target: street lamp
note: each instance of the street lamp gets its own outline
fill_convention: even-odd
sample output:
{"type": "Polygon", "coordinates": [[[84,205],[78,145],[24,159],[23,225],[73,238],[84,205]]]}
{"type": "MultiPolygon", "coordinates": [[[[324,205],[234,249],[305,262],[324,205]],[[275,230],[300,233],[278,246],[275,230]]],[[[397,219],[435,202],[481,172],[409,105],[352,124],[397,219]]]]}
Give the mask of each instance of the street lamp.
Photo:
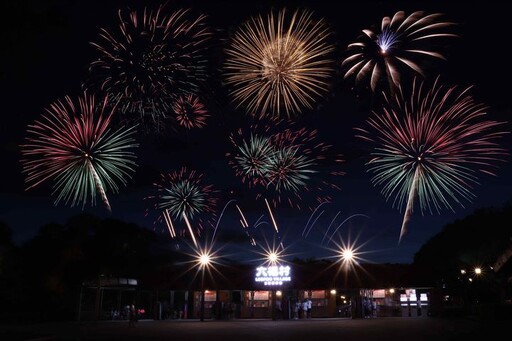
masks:
{"type": "Polygon", "coordinates": [[[204,321],[205,298],[205,291],[204,284],[205,270],[209,265],[211,260],[210,255],[207,253],[203,253],[199,255],[199,265],[201,269],[201,296],[200,317],[200,321],[204,321]]]}
{"type": "MultiPolygon", "coordinates": [[[[345,278],[345,283],[344,288],[346,291],[346,284],[348,280],[349,273],[354,267],[357,263],[358,256],[355,248],[349,243],[347,244],[343,243],[338,250],[338,260],[340,263],[340,267],[343,271],[345,278]]],[[[358,294],[355,298],[356,307],[351,305],[351,314],[354,318],[355,309],[360,305],[360,297],[358,294]]]]}
{"type": "MultiPolygon", "coordinates": [[[[278,254],[275,250],[272,250],[267,253],[267,260],[270,265],[276,265],[279,259],[279,255],[278,254]]],[[[276,312],[277,306],[276,308],[277,301],[276,297],[277,293],[275,289],[274,288],[271,292],[272,296],[271,298],[272,302],[272,320],[276,320],[277,319],[276,312]]]]}
{"type": "Polygon", "coordinates": [[[351,246],[346,246],[348,247],[342,247],[339,251],[339,255],[341,263],[341,266],[348,270],[354,267],[355,262],[356,264],[356,259],[357,257],[354,251],[351,246]]]}
{"type": "Polygon", "coordinates": [[[279,256],[277,252],[276,252],[273,251],[268,254],[268,262],[273,265],[277,263],[279,259],[279,256]]]}

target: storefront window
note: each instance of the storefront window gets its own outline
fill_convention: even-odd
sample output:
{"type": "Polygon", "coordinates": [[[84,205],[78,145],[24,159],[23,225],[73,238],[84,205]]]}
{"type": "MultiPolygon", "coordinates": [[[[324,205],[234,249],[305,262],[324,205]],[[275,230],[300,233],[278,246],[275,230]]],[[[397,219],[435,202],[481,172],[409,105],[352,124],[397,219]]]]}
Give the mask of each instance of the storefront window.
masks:
{"type": "Polygon", "coordinates": [[[268,308],[269,306],[270,295],[270,291],[247,291],[244,295],[245,305],[249,307],[260,308],[268,308]]]}

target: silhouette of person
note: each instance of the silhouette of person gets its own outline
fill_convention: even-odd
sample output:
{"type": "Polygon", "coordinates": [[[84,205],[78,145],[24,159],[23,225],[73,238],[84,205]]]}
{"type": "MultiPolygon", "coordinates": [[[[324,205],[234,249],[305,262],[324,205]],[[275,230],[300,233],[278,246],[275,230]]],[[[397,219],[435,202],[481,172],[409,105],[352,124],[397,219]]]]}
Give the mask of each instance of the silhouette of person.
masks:
{"type": "Polygon", "coordinates": [[[131,304],[129,308],[129,327],[135,327],[135,322],[137,322],[137,312],[134,304],[131,304]]]}

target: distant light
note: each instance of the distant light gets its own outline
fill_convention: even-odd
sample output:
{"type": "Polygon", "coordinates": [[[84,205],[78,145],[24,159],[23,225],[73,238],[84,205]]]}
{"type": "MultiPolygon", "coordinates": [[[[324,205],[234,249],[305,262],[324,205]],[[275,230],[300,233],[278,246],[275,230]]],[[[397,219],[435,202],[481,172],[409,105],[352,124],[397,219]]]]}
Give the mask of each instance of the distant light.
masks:
{"type": "Polygon", "coordinates": [[[343,295],[340,296],[341,299],[345,299],[346,297],[343,295]]]}
{"type": "Polygon", "coordinates": [[[477,274],[478,275],[482,273],[482,271],[480,267],[476,267],[474,270],[475,274],[477,274]]]}
{"type": "Polygon", "coordinates": [[[466,270],[465,269],[461,269],[460,272],[462,274],[466,274],[466,270]]]}
{"type": "Polygon", "coordinates": [[[348,302],[345,300],[343,300],[343,303],[346,304],[348,302]]]}
{"type": "Polygon", "coordinates": [[[469,278],[469,282],[472,282],[474,280],[471,278],[469,278]]]}
{"type": "Polygon", "coordinates": [[[208,265],[210,262],[210,255],[206,254],[203,254],[201,255],[199,260],[201,265],[204,266],[208,265]]]}
{"type": "Polygon", "coordinates": [[[273,253],[270,253],[268,257],[269,257],[269,261],[272,263],[275,263],[277,261],[278,257],[278,256],[275,252],[271,252],[273,253]]]}
{"type": "Polygon", "coordinates": [[[352,261],[354,256],[353,251],[350,249],[344,249],[342,253],[342,258],[346,261],[352,261]]]}
{"type": "Polygon", "coordinates": [[[392,289],[389,289],[389,291],[391,294],[395,293],[395,289],[394,288],[390,288],[392,289]]]}
{"type": "Polygon", "coordinates": [[[333,289],[329,292],[333,295],[337,294],[336,293],[336,290],[334,289],[333,289]]]}
{"type": "Polygon", "coordinates": [[[276,296],[282,296],[282,292],[279,290],[276,291],[276,296]]]}

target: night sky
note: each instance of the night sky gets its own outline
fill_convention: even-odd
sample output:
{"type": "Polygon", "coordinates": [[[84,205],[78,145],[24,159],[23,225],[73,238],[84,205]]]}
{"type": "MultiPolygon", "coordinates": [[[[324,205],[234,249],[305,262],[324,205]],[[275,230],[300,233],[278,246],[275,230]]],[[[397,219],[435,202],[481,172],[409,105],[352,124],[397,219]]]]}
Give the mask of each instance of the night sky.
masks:
{"type": "MultiPolygon", "coordinates": [[[[219,190],[218,214],[232,198],[243,209],[251,226],[262,216],[267,223],[252,232],[261,239],[265,236],[272,245],[273,230],[265,203],[243,184],[228,164],[227,152],[234,152],[227,136],[252,121],[247,114],[233,105],[219,76],[225,56],[223,51],[234,31],[248,18],[286,6],[290,9],[303,8],[312,10],[315,18],[323,18],[333,33],[334,57],[337,66],[328,95],[318,100],[314,109],[305,112],[294,120],[294,125],[318,130],[319,139],[332,146],[331,150],[343,155],[344,162],[338,168],[347,174],[334,179],[341,190],[333,193],[333,200],[319,209],[324,211],[305,238],[304,232],[315,217],[307,207],[297,211],[284,204],[273,210],[280,229],[278,239],[299,258],[322,257],[333,253],[319,247],[327,227],[338,212],[337,224],[353,215],[339,230],[335,240],[357,240],[365,260],[373,262],[412,262],[414,254],[428,240],[447,224],[470,214],[477,208],[502,206],[512,199],[510,156],[498,164],[497,176],[480,176],[480,185],[473,189],[476,198],[472,203],[464,202],[465,208],[454,205],[455,213],[444,208],[440,214],[421,213],[416,210],[409,224],[409,230],[399,244],[398,239],[403,216],[371,183],[365,165],[369,158],[368,146],[354,137],[354,128],[362,126],[379,99],[367,92],[351,90],[351,81],[342,79],[339,66],[348,44],[355,41],[362,30],[401,10],[408,14],[419,9],[429,13],[444,13],[446,18],[459,24],[455,30],[461,37],[451,41],[446,50],[447,61],[435,61],[428,67],[428,77],[439,75],[449,85],[474,86],[471,94],[489,107],[490,119],[508,122],[504,129],[511,132],[510,79],[510,57],[505,51],[510,40],[508,33],[508,12],[504,4],[485,1],[472,3],[441,1],[349,1],[350,5],[325,1],[286,2],[282,1],[170,1],[167,8],[190,7],[194,13],[206,13],[208,22],[214,29],[213,46],[208,57],[213,72],[207,106],[210,115],[205,128],[188,131],[183,130],[164,136],[138,135],[137,168],[133,177],[118,194],[108,193],[113,213],[106,211],[99,199],[95,207],[86,206],[83,210],[104,217],[114,217],[152,229],[167,238],[164,225],[153,225],[153,216],[145,216],[149,204],[142,199],[150,194],[161,172],[173,172],[184,166],[204,174],[205,180],[219,190]]],[[[118,23],[117,10],[128,7],[135,9],[159,5],[158,1],[48,1],[6,0],[0,5],[4,18],[0,32],[2,44],[0,75],[2,104],[0,126],[0,149],[2,164],[2,181],[0,187],[0,217],[13,231],[14,240],[20,243],[34,236],[41,226],[50,222],[65,223],[70,216],[83,212],[81,207],[55,206],[49,182],[26,192],[20,161],[20,146],[25,138],[27,125],[37,119],[51,103],[68,95],[74,98],[82,92],[81,86],[88,74],[89,63],[98,55],[89,42],[98,40],[99,28],[114,28],[118,23]]],[[[251,246],[238,220],[239,215],[233,203],[228,205],[218,228],[218,233],[228,239],[234,238],[231,249],[246,255],[257,248],[251,246]]],[[[501,142],[501,146],[509,150],[512,141],[509,133],[501,142]]]]}

